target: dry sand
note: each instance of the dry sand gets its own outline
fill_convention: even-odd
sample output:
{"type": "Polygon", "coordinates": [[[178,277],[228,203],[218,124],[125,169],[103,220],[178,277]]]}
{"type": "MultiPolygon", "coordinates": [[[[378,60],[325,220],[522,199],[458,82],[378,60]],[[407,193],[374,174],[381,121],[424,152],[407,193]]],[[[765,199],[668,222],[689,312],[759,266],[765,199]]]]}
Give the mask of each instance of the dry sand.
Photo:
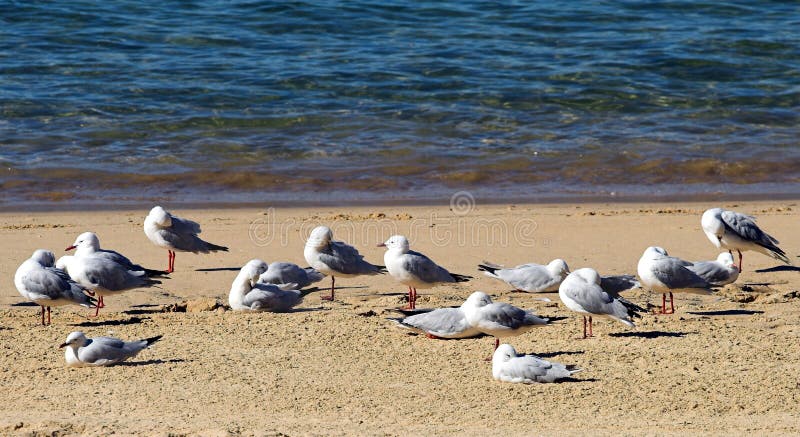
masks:
{"type": "MultiPolygon", "coordinates": [[[[635,273],[640,253],[649,245],[660,245],[676,256],[694,260],[715,258],[716,252],[699,228],[700,214],[710,204],[584,204],[580,205],[463,205],[454,212],[447,207],[392,207],[183,210],[172,211],[201,222],[206,240],[231,247],[228,253],[201,255],[178,253],[175,272],[161,289],[131,291],[108,299],[99,319],[87,319],[88,310],[73,306],[54,309],[52,326],[40,327],[38,307],[23,306],[12,280],[15,268],[37,248],[48,248],[60,255],[79,233],[90,229],[100,235],[102,246],[115,249],[150,268],[166,268],[167,252],[152,245],[141,230],[146,211],[0,213],[2,237],[0,315],[2,401],[0,405],[0,434],[111,434],[404,435],[659,434],[688,433],[721,434],[800,434],[800,272],[788,270],[760,273],[754,270],[775,267],[778,262],[754,252],[745,253],[745,270],[737,284],[768,283],[748,290],[730,286],[714,297],[677,295],[675,316],[645,316],[634,331],[611,321],[596,322],[594,339],[579,340],[580,318],[561,305],[557,295],[514,293],[504,284],[478,274],[475,267],[482,259],[510,265],[564,258],[573,269],[591,265],[603,274],[635,273]],[[414,247],[455,272],[476,276],[471,283],[420,290],[419,307],[457,305],[473,290],[487,290],[496,300],[509,302],[547,316],[567,316],[565,320],[509,340],[516,349],[584,368],[573,383],[523,385],[495,382],[484,358],[491,353],[492,338],[444,341],[406,334],[387,321],[389,308],[403,305],[405,288],[386,276],[341,279],[337,302],[324,303],[312,292],[296,312],[285,314],[241,314],[221,309],[202,312],[162,312],[163,306],[213,297],[225,302],[235,271],[251,258],[302,263],[303,239],[315,224],[329,224],[338,238],[353,243],[371,262],[382,263],[383,249],[374,246],[396,232],[408,235],[414,247]],[[73,329],[91,336],[110,335],[133,340],[163,333],[164,339],[126,365],[104,368],[66,369],[60,344],[73,329]]],[[[727,203],[727,207],[757,215],[761,226],[778,238],[795,261],[800,248],[799,207],[793,201],[727,203]]],[[[626,295],[638,303],[660,304],[660,295],[634,290],[626,295]]]]}

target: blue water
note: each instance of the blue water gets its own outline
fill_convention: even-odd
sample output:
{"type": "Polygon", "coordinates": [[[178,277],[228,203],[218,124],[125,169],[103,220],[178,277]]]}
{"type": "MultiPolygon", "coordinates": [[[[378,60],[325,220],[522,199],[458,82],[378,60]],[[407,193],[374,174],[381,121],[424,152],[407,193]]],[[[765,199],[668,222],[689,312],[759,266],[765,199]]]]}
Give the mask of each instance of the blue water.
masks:
{"type": "Polygon", "coordinates": [[[490,198],[554,198],[571,196],[800,193],[800,5],[794,2],[625,1],[621,2],[420,2],[66,1],[46,2],[0,2],[0,181],[4,203],[110,200],[121,202],[165,199],[177,201],[366,200],[382,198],[423,199],[465,189],[490,198]]]}

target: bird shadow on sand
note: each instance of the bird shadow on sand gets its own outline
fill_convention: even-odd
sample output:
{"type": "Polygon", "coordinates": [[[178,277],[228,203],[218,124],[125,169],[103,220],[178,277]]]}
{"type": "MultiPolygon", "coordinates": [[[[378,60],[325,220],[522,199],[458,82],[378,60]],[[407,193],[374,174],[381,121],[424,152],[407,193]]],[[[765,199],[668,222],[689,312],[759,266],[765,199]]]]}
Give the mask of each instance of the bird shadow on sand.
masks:
{"type": "Polygon", "coordinates": [[[129,366],[134,367],[139,366],[154,365],[158,364],[179,363],[183,363],[187,361],[183,359],[175,359],[165,360],[155,359],[151,359],[151,360],[131,362],[127,362],[118,363],[117,366],[129,366]]]}
{"type": "Polygon", "coordinates": [[[570,317],[562,316],[552,316],[540,315],[540,317],[548,319],[549,323],[559,322],[570,319],[570,317]]]}
{"type": "Polygon", "coordinates": [[[755,272],[760,273],[768,273],[785,271],[789,271],[800,272],[800,267],[789,265],[779,265],[771,268],[761,269],[755,270],[755,272]]]}
{"type": "Polygon", "coordinates": [[[151,304],[132,305],[133,309],[122,311],[123,314],[130,315],[135,315],[152,314],[165,312],[163,310],[163,305],[151,304]]]}
{"type": "Polygon", "coordinates": [[[239,271],[243,268],[239,267],[221,267],[217,268],[211,268],[197,269],[194,271],[199,272],[209,272],[230,271],[239,271]]]}
{"type": "Polygon", "coordinates": [[[731,309],[729,310],[707,311],[691,311],[687,312],[688,314],[704,316],[727,316],[746,315],[750,315],[761,314],[765,311],[757,310],[731,309]]]}
{"type": "Polygon", "coordinates": [[[542,358],[552,358],[557,356],[566,355],[580,355],[585,353],[585,351],[556,351],[555,352],[537,353],[530,354],[542,358]]]}
{"type": "Polygon", "coordinates": [[[19,302],[11,304],[10,305],[10,306],[15,307],[29,307],[40,306],[34,302],[24,301],[26,302],[19,302]]]}
{"type": "Polygon", "coordinates": [[[651,339],[655,338],[666,337],[675,337],[680,338],[692,333],[682,332],[651,331],[633,331],[631,332],[625,332],[609,333],[608,336],[613,337],[634,337],[651,339]]]}
{"type": "Polygon", "coordinates": [[[137,324],[145,320],[149,320],[149,318],[132,317],[128,319],[116,320],[92,321],[87,321],[79,323],[73,324],[70,326],[85,327],[112,326],[117,326],[137,324]]]}
{"type": "Polygon", "coordinates": [[[595,378],[588,378],[584,379],[569,377],[567,378],[561,379],[556,382],[561,383],[591,383],[596,382],[599,380],[595,378]]]}

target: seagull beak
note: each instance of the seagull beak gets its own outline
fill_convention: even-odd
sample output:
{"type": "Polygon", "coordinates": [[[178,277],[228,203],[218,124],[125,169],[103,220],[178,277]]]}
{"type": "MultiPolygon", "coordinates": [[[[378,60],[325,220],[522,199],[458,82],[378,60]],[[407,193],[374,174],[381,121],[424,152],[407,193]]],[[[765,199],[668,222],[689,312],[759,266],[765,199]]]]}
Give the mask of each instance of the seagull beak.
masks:
{"type": "Polygon", "coordinates": [[[64,250],[66,251],[69,251],[75,249],[76,247],[77,246],[73,245],[68,247],[64,250]]]}
{"type": "Polygon", "coordinates": [[[379,243],[381,244],[377,244],[376,247],[386,247],[386,244],[384,243],[379,243]]]}
{"type": "Polygon", "coordinates": [[[59,344],[59,348],[63,348],[69,345],[67,344],[69,343],[64,343],[60,345],[59,344]]]}

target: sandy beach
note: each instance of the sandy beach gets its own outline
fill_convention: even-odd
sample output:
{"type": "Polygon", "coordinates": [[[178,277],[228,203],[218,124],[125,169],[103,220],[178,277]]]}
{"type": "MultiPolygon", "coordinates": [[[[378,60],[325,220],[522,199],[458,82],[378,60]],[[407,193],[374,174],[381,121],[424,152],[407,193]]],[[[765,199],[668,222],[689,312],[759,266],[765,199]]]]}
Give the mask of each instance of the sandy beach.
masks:
{"type": "MultiPolygon", "coordinates": [[[[591,266],[603,274],[634,274],[643,249],[655,244],[686,260],[713,260],[718,253],[700,229],[700,216],[707,207],[720,206],[755,215],[761,228],[775,236],[797,265],[800,245],[798,201],[771,202],[476,205],[337,207],[218,209],[171,209],[175,214],[201,222],[206,240],[230,247],[230,252],[204,255],[177,253],[175,272],[157,289],[131,291],[108,298],[99,318],[88,318],[90,311],[76,306],[54,308],[52,326],[40,326],[39,307],[24,305],[12,282],[15,269],[38,247],[60,254],[82,231],[96,231],[104,248],[116,249],[147,268],[167,268],[167,252],[149,243],[141,228],[147,209],[124,211],[1,213],[0,302],[0,379],[4,391],[0,409],[0,434],[291,435],[429,435],[680,434],[800,434],[800,272],[780,266],[780,262],[753,252],[744,253],[744,271],[737,282],[712,296],[676,294],[676,314],[667,316],[644,315],[635,330],[604,319],[595,320],[594,339],[580,340],[580,317],[562,306],[557,293],[523,294],[476,271],[482,260],[510,265],[564,258],[572,270],[591,266]],[[374,246],[394,234],[408,235],[412,246],[455,273],[474,275],[472,282],[420,291],[417,307],[458,306],[473,290],[487,291],[494,299],[565,320],[506,341],[518,350],[583,368],[573,381],[555,384],[512,384],[493,381],[487,357],[494,339],[436,340],[405,333],[386,319],[396,315],[388,309],[405,305],[405,288],[387,275],[337,279],[337,302],[321,302],[318,293],[309,294],[295,312],[242,314],[209,305],[215,298],[226,305],[229,287],[239,268],[252,258],[302,264],[305,236],[319,223],[332,227],[335,238],[354,244],[369,261],[383,265],[383,249],[374,246]],[[161,335],[165,338],[123,366],[67,369],[59,344],[75,329],[92,336],[111,335],[130,340],[161,335]]],[[[640,305],[661,305],[661,295],[634,289],[624,295],[640,305]]]]}

